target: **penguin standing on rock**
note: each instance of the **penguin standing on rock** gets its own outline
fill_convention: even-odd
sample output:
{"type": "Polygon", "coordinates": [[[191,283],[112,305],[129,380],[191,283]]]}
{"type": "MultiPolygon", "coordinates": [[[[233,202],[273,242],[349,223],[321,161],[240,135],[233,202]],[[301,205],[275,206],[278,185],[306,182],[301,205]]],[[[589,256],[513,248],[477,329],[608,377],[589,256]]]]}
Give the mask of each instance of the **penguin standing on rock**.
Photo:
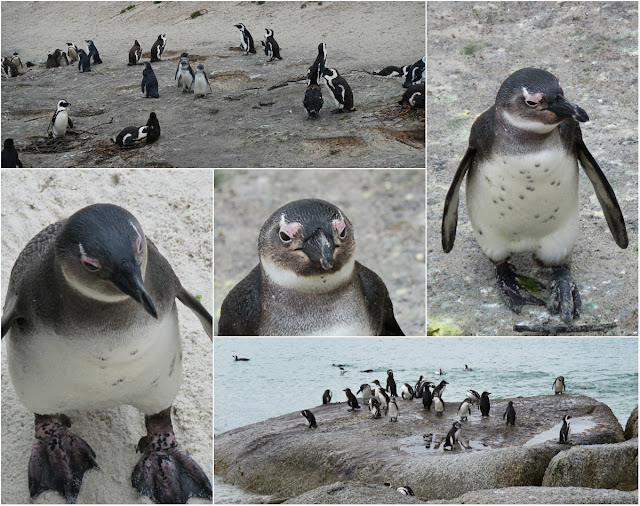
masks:
{"type": "Polygon", "coordinates": [[[393,372],[390,368],[387,372],[387,376],[386,389],[392,396],[396,396],[397,398],[397,389],[393,374],[393,372]]]}
{"type": "Polygon", "coordinates": [[[205,72],[203,64],[198,64],[197,69],[195,73],[192,88],[196,97],[203,97],[207,95],[212,93],[212,90],[205,72]]]}
{"type": "Polygon", "coordinates": [[[440,396],[434,394],[432,397],[434,408],[437,415],[441,415],[445,412],[446,406],[444,402],[440,396]]]}
{"type": "Polygon", "coordinates": [[[414,394],[414,389],[408,383],[404,383],[401,388],[401,396],[403,400],[413,400],[414,394]]]}
{"type": "Polygon", "coordinates": [[[368,404],[370,398],[372,394],[371,388],[369,384],[365,383],[366,384],[362,384],[356,394],[362,392],[362,400],[363,404],[368,404]]]}
{"type": "Polygon", "coordinates": [[[481,413],[483,417],[487,417],[489,416],[490,408],[490,401],[488,396],[492,394],[489,392],[484,391],[481,395],[479,406],[481,413]]]}
{"type": "Polygon", "coordinates": [[[134,43],[129,52],[129,61],[128,66],[133,66],[139,64],[142,53],[141,47],[137,39],[134,43]]]}
{"type": "Polygon", "coordinates": [[[309,423],[309,429],[313,429],[317,428],[316,420],[314,415],[313,414],[310,410],[303,410],[302,412],[301,410],[301,415],[305,417],[309,423]]]}
{"type": "Polygon", "coordinates": [[[396,401],[396,397],[395,396],[391,396],[388,407],[388,414],[390,418],[390,422],[396,422],[398,421],[398,417],[399,411],[396,401]]]}
{"type": "Polygon", "coordinates": [[[466,421],[470,415],[470,403],[469,399],[464,399],[460,405],[459,408],[458,413],[459,418],[460,416],[461,421],[466,421]]]}
{"type": "Polygon", "coordinates": [[[174,79],[177,81],[177,86],[182,88],[181,74],[182,62],[185,61],[189,64],[188,57],[188,53],[184,52],[182,53],[181,53],[174,79]]]}
{"type": "Polygon", "coordinates": [[[453,423],[452,427],[446,436],[446,440],[443,448],[453,450],[453,445],[460,442],[461,434],[461,428],[462,426],[460,422],[457,421],[453,423]]]}
{"type": "Polygon", "coordinates": [[[92,40],[86,40],[87,50],[88,56],[93,59],[93,63],[96,64],[101,64],[103,63],[99,55],[97,48],[92,40]]]}
{"type": "Polygon", "coordinates": [[[331,390],[328,389],[324,391],[322,398],[323,405],[330,404],[331,402],[332,394],[331,390]]]}
{"type": "Polygon", "coordinates": [[[15,68],[19,68],[23,69],[24,67],[19,56],[19,54],[17,51],[12,54],[10,61],[17,67],[15,68]]]}
{"type": "Polygon", "coordinates": [[[564,444],[568,443],[569,438],[570,434],[570,421],[569,421],[572,417],[569,415],[565,415],[563,418],[563,423],[559,435],[559,443],[564,444]]]}
{"type": "Polygon", "coordinates": [[[323,68],[322,75],[327,85],[332,92],[338,108],[331,112],[336,113],[353,112],[356,110],[354,106],[353,93],[350,87],[344,77],[340,75],[336,69],[328,68],[323,68]]]}
{"type": "Polygon", "coordinates": [[[562,394],[565,389],[566,391],[566,386],[564,377],[562,376],[558,376],[554,381],[553,385],[554,395],[562,394]]]}
{"type": "Polygon", "coordinates": [[[53,115],[48,129],[52,134],[54,138],[62,137],[65,135],[67,128],[73,128],[73,123],[68,114],[68,108],[70,104],[65,100],[60,100],[57,105],[57,110],[53,115]]]}
{"type": "Polygon", "coordinates": [[[13,139],[7,138],[4,142],[4,147],[1,154],[1,168],[21,168],[23,167],[22,163],[19,159],[18,151],[15,148],[13,139]]]}
{"type": "Polygon", "coordinates": [[[430,382],[426,382],[426,383],[422,391],[422,398],[423,406],[425,410],[430,410],[433,401],[432,392],[430,388],[436,386],[430,382]]]}
{"type": "Polygon", "coordinates": [[[143,76],[141,84],[141,89],[142,93],[146,93],[145,98],[159,98],[158,83],[157,79],[153,70],[149,62],[144,62],[143,76]]]}
{"type": "Polygon", "coordinates": [[[355,260],[355,239],[353,226],[348,218],[337,206],[319,199],[304,199],[288,203],[275,211],[264,224],[259,234],[258,245],[260,262],[227,296],[222,304],[219,322],[219,335],[367,335],[404,335],[395,318],[388,290],[378,275],[355,260]]]}
{"type": "Polygon", "coordinates": [[[466,174],[467,178],[466,197],[468,214],[477,243],[493,264],[499,292],[506,305],[517,314],[525,304],[547,305],[544,301],[533,295],[522,285],[508,260],[515,253],[533,252],[537,263],[553,269],[551,310],[569,323],[580,314],[581,302],[580,294],[571,274],[571,254],[579,232],[578,163],[582,166],[593,186],[616,244],[623,249],[629,245],[624,219],[613,190],[602,171],[584,143],[579,124],[589,120],[587,113],[580,107],[566,99],[557,77],[542,69],[526,68],[514,72],[501,85],[494,105],[480,116],[472,126],[468,148],[458,168],[446,197],[442,222],[442,247],[447,254],[454,246],[458,215],[459,191],[466,174]]]}
{"type": "Polygon", "coordinates": [[[512,401],[509,401],[505,412],[503,415],[503,420],[506,419],[506,425],[510,425],[515,426],[516,417],[516,413],[512,401]]]}
{"type": "Polygon", "coordinates": [[[151,50],[150,57],[151,62],[156,62],[161,60],[161,57],[165,49],[167,39],[166,34],[160,34],[157,39],[152,46],[151,50]]]}
{"type": "Polygon", "coordinates": [[[133,126],[125,127],[115,138],[111,138],[112,142],[118,145],[126,148],[133,147],[135,143],[140,142],[146,138],[149,127],[145,125],[138,127],[133,126]]]}
{"type": "MultiPolygon", "coordinates": [[[[1,59],[2,69],[2,73],[6,78],[13,77],[17,77],[19,74],[18,70],[15,64],[8,58],[2,57],[1,59]]],[[[53,55],[49,55],[50,57],[53,55]]],[[[47,63],[49,63],[49,59],[47,63]]]]}
{"type": "Polygon", "coordinates": [[[349,407],[348,411],[352,411],[355,409],[361,409],[357,399],[353,394],[349,388],[347,388],[342,391],[344,391],[347,398],[347,403],[349,407]]]}
{"type": "Polygon", "coordinates": [[[282,60],[282,58],[280,55],[280,49],[278,44],[274,38],[274,34],[273,30],[266,28],[266,33],[264,37],[267,41],[261,41],[265,52],[266,56],[270,58],[267,62],[270,62],[277,58],[277,59],[282,60]]]}
{"type": "Polygon", "coordinates": [[[146,125],[150,128],[147,131],[147,136],[146,141],[148,145],[154,142],[159,138],[161,130],[160,129],[160,125],[155,112],[151,112],[148,120],[146,125]]]}
{"type": "Polygon", "coordinates": [[[246,28],[244,24],[240,23],[233,26],[240,30],[241,48],[246,51],[246,54],[255,54],[256,52],[254,44],[253,38],[250,33],[246,28]]]}
{"type": "Polygon", "coordinates": [[[77,53],[78,55],[78,70],[81,70],[83,72],[91,72],[90,62],[91,63],[89,55],[82,49],[78,49],[77,53]]]}
{"type": "Polygon", "coordinates": [[[379,400],[376,396],[371,396],[369,399],[369,410],[371,411],[373,418],[380,418],[381,416],[381,410],[382,410],[380,401],[379,400]]]}

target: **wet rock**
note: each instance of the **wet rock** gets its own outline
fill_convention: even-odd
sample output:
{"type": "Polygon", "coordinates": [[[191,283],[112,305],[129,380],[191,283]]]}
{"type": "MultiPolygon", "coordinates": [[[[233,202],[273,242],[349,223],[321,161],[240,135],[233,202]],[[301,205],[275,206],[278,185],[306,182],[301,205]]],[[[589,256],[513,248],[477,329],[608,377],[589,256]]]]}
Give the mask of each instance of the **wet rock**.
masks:
{"type": "Polygon", "coordinates": [[[638,437],[638,406],[632,412],[627,422],[626,427],[624,432],[624,436],[627,440],[638,437]]]}
{"type": "Polygon", "coordinates": [[[578,486],[594,488],[614,488],[622,490],[634,490],[638,488],[638,438],[616,444],[604,444],[572,447],[571,449],[558,453],[550,462],[543,479],[543,486],[578,486]]]}
{"type": "Polygon", "coordinates": [[[400,415],[397,423],[389,423],[387,416],[374,420],[367,409],[349,412],[344,402],[311,408],[319,427],[311,432],[298,412],[285,415],[223,433],[215,437],[215,472],[223,476],[226,482],[258,493],[288,498],[325,485],[343,481],[360,481],[369,484],[382,484],[387,481],[410,486],[421,500],[452,499],[472,490],[541,484],[548,464],[555,455],[567,447],[557,442],[561,419],[567,412],[576,418],[584,418],[583,429],[572,434],[571,441],[574,445],[623,442],[622,428],[608,406],[589,397],[569,395],[492,400],[491,416],[482,419],[475,408],[462,428],[464,446],[456,446],[453,451],[445,451],[441,443],[457,417],[457,403],[449,400],[443,416],[424,410],[421,402],[398,400],[400,415]],[[509,400],[513,400],[518,416],[516,427],[507,427],[501,418],[509,400]]]}
{"type": "Polygon", "coordinates": [[[451,503],[496,504],[565,504],[569,503],[592,504],[629,504],[638,502],[637,496],[631,493],[617,490],[582,488],[584,487],[527,487],[513,487],[469,492],[456,499],[451,503]]]}
{"type": "Polygon", "coordinates": [[[424,502],[413,496],[407,496],[400,493],[396,490],[397,487],[391,488],[381,485],[371,485],[360,482],[339,482],[329,485],[322,486],[304,493],[283,503],[300,504],[413,504],[424,502]]]}

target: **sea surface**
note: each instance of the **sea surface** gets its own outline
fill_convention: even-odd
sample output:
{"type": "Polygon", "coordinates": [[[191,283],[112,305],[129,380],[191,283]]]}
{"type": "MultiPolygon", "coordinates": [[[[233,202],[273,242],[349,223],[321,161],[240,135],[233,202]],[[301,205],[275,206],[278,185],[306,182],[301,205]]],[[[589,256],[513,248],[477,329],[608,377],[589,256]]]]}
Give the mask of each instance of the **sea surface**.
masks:
{"type": "MultiPolygon", "coordinates": [[[[343,389],[349,388],[355,393],[361,384],[378,379],[382,385],[386,384],[387,370],[392,368],[398,388],[405,382],[414,386],[420,375],[435,383],[445,379],[448,383],[444,397],[453,402],[462,401],[467,389],[492,392],[491,399],[552,394],[553,379],[561,375],[565,377],[566,393],[586,395],[606,403],[624,427],[631,412],[638,404],[638,338],[560,338],[556,337],[506,338],[226,338],[216,337],[214,345],[214,431],[216,435],[234,428],[322,404],[322,395],[326,388],[333,392],[333,402],[346,402],[343,389]],[[247,361],[234,361],[232,354],[251,359],[247,361]],[[331,364],[343,364],[343,370],[331,364]],[[434,374],[442,368],[443,376],[434,374]],[[466,372],[465,363],[473,370],[466,372]],[[372,368],[370,373],[359,372],[372,368]]],[[[215,503],[246,501],[249,497],[215,477],[215,503]]]]}

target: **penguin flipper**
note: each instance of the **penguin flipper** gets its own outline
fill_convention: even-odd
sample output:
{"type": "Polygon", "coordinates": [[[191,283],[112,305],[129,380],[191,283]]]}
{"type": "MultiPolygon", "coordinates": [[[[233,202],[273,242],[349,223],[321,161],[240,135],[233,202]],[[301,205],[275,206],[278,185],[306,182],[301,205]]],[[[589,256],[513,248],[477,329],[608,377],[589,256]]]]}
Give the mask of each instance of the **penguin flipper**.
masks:
{"type": "Polygon", "coordinates": [[[260,267],[258,264],[252,271],[231,290],[222,303],[220,318],[218,324],[218,336],[239,335],[258,335],[260,312],[260,295],[261,273],[260,267]]]}
{"type": "Polygon", "coordinates": [[[13,293],[8,293],[7,296],[1,322],[1,337],[3,338],[9,330],[14,322],[21,317],[17,310],[17,304],[18,298],[17,294],[13,293]]]}
{"type": "Polygon", "coordinates": [[[374,322],[381,318],[380,336],[403,336],[405,335],[399,326],[394,315],[392,302],[387,289],[381,278],[374,272],[356,261],[355,264],[369,314],[374,322]]]}
{"type": "Polygon", "coordinates": [[[576,146],[577,154],[584,171],[588,177],[592,184],[599,202],[604,213],[607,223],[615,241],[620,248],[625,249],[628,245],[628,240],[625,223],[622,213],[613,190],[604,174],[596,161],[587,148],[583,141],[580,129],[578,127],[577,131],[576,146]]]}
{"type": "Polygon", "coordinates": [[[459,191],[465,176],[471,166],[476,153],[476,148],[469,147],[459,165],[451,185],[446,196],[442,222],[441,234],[442,238],[442,247],[445,253],[450,252],[454,245],[457,227],[459,198],[459,191]]]}
{"type": "Polygon", "coordinates": [[[177,293],[177,298],[197,316],[210,339],[213,340],[213,320],[212,316],[200,302],[196,297],[183,288],[177,293]]]}

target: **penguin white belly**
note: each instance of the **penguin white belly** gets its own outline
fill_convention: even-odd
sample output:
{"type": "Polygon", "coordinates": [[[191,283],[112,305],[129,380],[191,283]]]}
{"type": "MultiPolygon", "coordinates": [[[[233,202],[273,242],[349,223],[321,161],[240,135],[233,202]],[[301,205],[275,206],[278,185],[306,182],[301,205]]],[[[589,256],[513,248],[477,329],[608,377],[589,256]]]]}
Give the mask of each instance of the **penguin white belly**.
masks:
{"type": "Polygon", "coordinates": [[[10,375],[15,389],[22,403],[33,412],[40,414],[60,413],[71,409],[88,410],[113,407],[128,403],[148,414],[154,414],[170,406],[181,384],[182,370],[181,342],[175,309],[158,323],[126,329],[122,334],[93,334],[83,337],[54,334],[49,326],[27,337],[22,335],[13,327],[8,336],[7,349],[10,375]]]}
{"type": "Polygon", "coordinates": [[[68,124],[68,112],[63,110],[58,113],[54,122],[52,130],[54,138],[61,137],[65,135],[68,124]]]}
{"type": "Polygon", "coordinates": [[[200,96],[206,95],[210,92],[208,83],[205,78],[202,74],[197,73],[194,79],[193,86],[193,90],[195,95],[200,96]]]}
{"type": "Polygon", "coordinates": [[[194,80],[191,74],[188,70],[184,71],[181,71],[180,75],[182,84],[184,89],[189,89],[191,86],[194,80]]]}
{"type": "Polygon", "coordinates": [[[494,261],[505,260],[511,253],[532,252],[543,262],[553,264],[561,261],[570,255],[578,233],[578,169],[576,159],[559,146],[527,155],[511,156],[497,156],[478,164],[469,172],[466,195],[468,212],[475,236],[483,252],[494,261]]]}

